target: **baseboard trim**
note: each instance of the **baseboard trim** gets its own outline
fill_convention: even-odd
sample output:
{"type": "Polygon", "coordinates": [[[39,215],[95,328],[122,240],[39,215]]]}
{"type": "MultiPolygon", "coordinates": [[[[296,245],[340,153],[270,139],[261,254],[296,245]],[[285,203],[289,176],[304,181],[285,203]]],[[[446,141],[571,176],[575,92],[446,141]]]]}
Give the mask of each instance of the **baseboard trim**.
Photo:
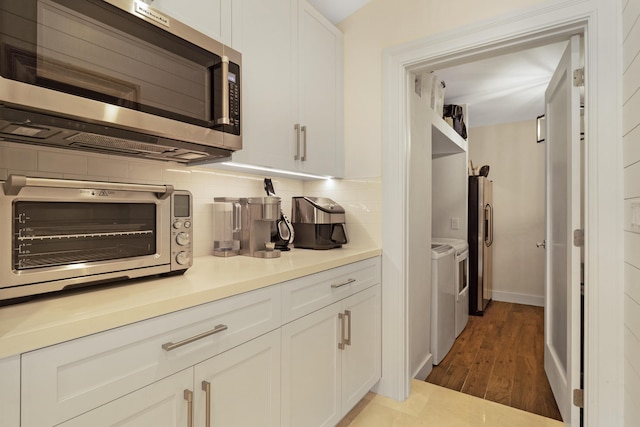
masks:
{"type": "Polygon", "coordinates": [[[492,300],[497,301],[515,303],[535,306],[544,307],[545,300],[544,296],[540,296],[527,294],[521,294],[509,292],[499,291],[492,290],[492,300]]]}
{"type": "Polygon", "coordinates": [[[419,368],[414,374],[413,378],[424,381],[431,372],[433,368],[433,356],[430,352],[419,368]]]}

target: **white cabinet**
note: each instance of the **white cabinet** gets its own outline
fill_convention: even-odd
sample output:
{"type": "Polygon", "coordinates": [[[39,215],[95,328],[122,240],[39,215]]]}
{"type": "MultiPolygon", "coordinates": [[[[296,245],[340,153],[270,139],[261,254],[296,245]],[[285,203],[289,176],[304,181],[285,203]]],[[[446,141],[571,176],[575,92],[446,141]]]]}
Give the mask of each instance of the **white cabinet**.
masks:
{"type": "Polygon", "coordinates": [[[18,426],[20,422],[20,356],[12,356],[0,359],[0,426],[18,426]]]}
{"type": "Polygon", "coordinates": [[[296,65],[297,61],[297,0],[233,0],[233,16],[232,47],[243,54],[242,83],[242,115],[243,149],[233,154],[234,161],[291,170],[295,168],[294,156],[295,140],[294,124],[297,123],[297,102],[295,90],[297,83],[296,65]]]}
{"type": "Polygon", "coordinates": [[[214,39],[228,45],[231,45],[231,4],[232,0],[191,0],[187,2],[180,0],[155,0],[150,6],[173,17],[214,39]]]}
{"type": "Polygon", "coordinates": [[[279,400],[280,378],[280,331],[276,330],[207,360],[193,367],[179,372],[61,424],[65,427],[104,426],[118,425],[123,426],[185,427],[193,425],[204,426],[278,426],[280,418],[279,400]]]}
{"type": "Polygon", "coordinates": [[[187,427],[192,408],[185,398],[193,389],[193,374],[192,369],[186,369],[97,408],[59,425],[63,427],[108,426],[147,426],[170,427],[187,427]]]}
{"type": "Polygon", "coordinates": [[[118,328],[0,360],[0,425],[28,427],[59,424],[68,427],[120,425],[125,426],[218,426],[311,426],[334,425],[372,388],[381,376],[381,348],[380,257],[376,257],[118,328]]]}
{"type": "Polygon", "coordinates": [[[196,405],[194,426],[228,426],[233,427],[256,426],[267,426],[276,427],[280,425],[280,330],[278,329],[197,365],[195,369],[195,399],[196,405]],[[206,422],[207,402],[209,407],[210,422],[206,422]]]}
{"type": "Polygon", "coordinates": [[[280,287],[272,286],[123,327],[26,353],[21,356],[21,384],[22,388],[21,425],[26,427],[60,423],[148,385],[277,328],[281,325],[280,287]]]}
{"type": "Polygon", "coordinates": [[[282,327],[282,426],[333,426],[375,385],[381,375],[381,321],[380,284],[366,289],[287,324],[282,327]]]}
{"type": "Polygon", "coordinates": [[[299,161],[299,168],[305,172],[324,175],[344,176],[344,138],[343,123],[344,119],[343,70],[343,34],[305,1],[301,1],[299,5],[298,92],[298,122],[301,127],[299,161]]]}
{"type": "Polygon", "coordinates": [[[232,46],[243,53],[242,90],[243,128],[243,150],[234,153],[233,161],[282,169],[342,177],[344,168],[343,137],[343,37],[341,32],[323,17],[304,0],[276,0],[268,2],[257,0],[235,0],[233,4],[232,46]]]}

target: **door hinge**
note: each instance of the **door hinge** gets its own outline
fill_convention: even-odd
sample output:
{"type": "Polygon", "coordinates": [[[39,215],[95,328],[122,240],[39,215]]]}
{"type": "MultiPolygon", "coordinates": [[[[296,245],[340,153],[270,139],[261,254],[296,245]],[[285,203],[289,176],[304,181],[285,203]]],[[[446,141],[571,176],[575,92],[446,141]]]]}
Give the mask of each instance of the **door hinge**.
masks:
{"type": "Polygon", "coordinates": [[[583,247],[584,245],[584,238],[585,238],[583,229],[575,229],[573,235],[573,242],[574,246],[579,247],[583,247]]]}
{"type": "Polygon", "coordinates": [[[581,408],[584,408],[584,390],[582,389],[574,389],[573,392],[573,402],[574,406],[581,408]]]}
{"type": "Polygon", "coordinates": [[[585,82],[584,68],[580,68],[573,71],[573,86],[576,87],[583,87],[585,82]]]}

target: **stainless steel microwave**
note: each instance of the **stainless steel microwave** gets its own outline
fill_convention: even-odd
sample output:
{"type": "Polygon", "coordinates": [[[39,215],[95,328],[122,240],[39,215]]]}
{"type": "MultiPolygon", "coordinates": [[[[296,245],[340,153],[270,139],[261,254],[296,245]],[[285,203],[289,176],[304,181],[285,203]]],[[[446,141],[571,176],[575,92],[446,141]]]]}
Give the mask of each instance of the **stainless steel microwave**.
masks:
{"type": "Polygon", "coordinates": [[[12,175],[0,183],[0,301],[72,288],[81,287],[158,274],[184,273],[192,264],[193,254],[192,246],[193,224],[191,193],[165,185],[149,185],[42,178],[12,175]]]}
{"type": "Polygon", "coordinates": [[[175,161],[188,164],[209,162],[227,158],[242,146],[240,91],[241,87],[241,54],[138,0],[0,0],[0,139],[112,154],[175,161]]]}

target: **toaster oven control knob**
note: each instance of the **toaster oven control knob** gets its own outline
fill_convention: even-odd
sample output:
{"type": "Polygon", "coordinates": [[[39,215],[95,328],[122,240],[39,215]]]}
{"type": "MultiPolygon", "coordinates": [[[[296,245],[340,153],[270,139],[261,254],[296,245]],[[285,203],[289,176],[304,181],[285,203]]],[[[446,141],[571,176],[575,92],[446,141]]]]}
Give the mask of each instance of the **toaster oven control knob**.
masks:
{"type": "Polygon", "coordinates": [[[183,232],[181,232],[176,235],[176,241],[178,245],[182,246],[186,246],[190,244],[190,237],[189,233],[183,232]]]}
{"type": "Polygon", "coordinates": [[[179,252],[176,256],[176,262],[180,265],[185,265],[189,263],[190,259],[190,257],[188,253],[183,251],[181,252],[179,252]]]}
{"type": "Polygon", "coordinates": [[[180,220],[176,220],[173,222],[173,226],[175,229],[179,229],[182,228],[183,224],[184,223],[180,220]]]}

